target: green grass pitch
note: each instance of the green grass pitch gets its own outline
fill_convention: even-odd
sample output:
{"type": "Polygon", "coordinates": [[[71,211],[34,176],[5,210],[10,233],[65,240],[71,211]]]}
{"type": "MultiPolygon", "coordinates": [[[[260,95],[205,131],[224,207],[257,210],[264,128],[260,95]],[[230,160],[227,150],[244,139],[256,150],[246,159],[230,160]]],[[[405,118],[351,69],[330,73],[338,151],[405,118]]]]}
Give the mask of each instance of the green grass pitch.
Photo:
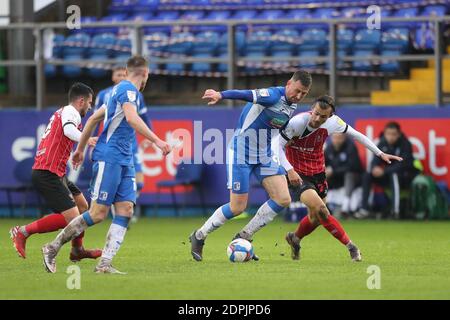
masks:
{"type": "MultiPolygon", "coordinates": [[[[155,219],[142,219],[129,230],[121,249],[115,259],[115,265],[119,270],[128,272],[126,276],[93,274],[94,261],[83,261],[77,265],[81,268],[81,289],[68,289],[66,284],[70,274],[66,273],[68,267],[74,265],[68,260],[69,246],[64,247],[59,254],[56,274],[45,273],[41,260],[40,247],[57,234],[33,235],[27,243],[27,260],[18,259],[7,233],[11,226],[25,223],[29,220],[0,220],[0,299],[234,299],[450,299],[450,222],[344,221],[343,225],[350,236],[363,252],[363,263],[351,262],[347,250],[321,227],[302,241],[302,260],[292,261],[284,236],[286,232],[295,229],[295,224],[285,223],[279,218],[255,235],[255,250],[262,261],[239,264],[229,262],[226,255],[226,248],[232,237],[248,220],[231,221],[215,232],[207,239],[204,251],[204,261],[200,263],[193,261],[190,255],[190,245],[187,239],[191,231],[202,224],[203,219],[195,218],[176,219],[159,218],[155,219]],[[371,264],[379,267],[381,288],[369,290],[367,286],[368,268],[371,264]]],[[[103,247],[105,236],[110,223],[109,220],[88,230],[85,237],[85,247],[103,247]]]]}

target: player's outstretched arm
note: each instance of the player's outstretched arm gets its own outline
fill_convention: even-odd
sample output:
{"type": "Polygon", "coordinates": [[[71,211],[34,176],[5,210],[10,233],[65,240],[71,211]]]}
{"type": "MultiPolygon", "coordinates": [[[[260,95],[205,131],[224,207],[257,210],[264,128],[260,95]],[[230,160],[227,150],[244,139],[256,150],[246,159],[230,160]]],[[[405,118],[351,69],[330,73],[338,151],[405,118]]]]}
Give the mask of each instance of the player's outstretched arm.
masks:
{"type": "Polygon", "coordinates": [[[77,148],[72,157],[72,163],[75,169],[83,162],[84,158],[84,151],[87,143],[98,123],[104,119],[105,115],[105,109],[106,108],[102,107],[95,112],[88,120],[81,135],[80,140],[77,146],[77,148]]]}
{"type": "Polygon", "coordinates": [[[219,101],[224,99],[237,100],[244,100],[242,101],[257,103],[264,106],[268,106],[272,105],[277,102],[280,98],[280,94],[276,90],[268,89],[244,90],[227,90],[219,92],[212,89],[207,89],[204,94],[202,98],[209,100],[208,105],[214,105],[219,101]]]}
{"type": "Polygon", "coordinates": [[[171,152],[171,148],[169,144],[159,138],[155,133],[151,131],[145,123],[138,114],[134,105],[130,103],[125,103],[122,107],[127,121],[138,133],[142,135],[156,145],[160,149],[161,149],[164,156],[171,152]]]}
{"type": "Polygon", "coordinates": [[[397,156],[384,153],[366,136],[353,128],[349,125],[346,133],[358,141],[371,151],[377,156],[387,163],[390,164],[392,160],[401,161],[403,161],[403,158],[397,156]]]}

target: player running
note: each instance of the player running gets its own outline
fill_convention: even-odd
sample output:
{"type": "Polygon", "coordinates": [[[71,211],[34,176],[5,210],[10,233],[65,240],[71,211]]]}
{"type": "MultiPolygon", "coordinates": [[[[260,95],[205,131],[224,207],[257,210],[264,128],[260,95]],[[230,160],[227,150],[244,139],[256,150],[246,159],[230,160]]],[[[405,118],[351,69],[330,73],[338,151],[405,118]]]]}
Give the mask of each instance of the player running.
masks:
{"type": "MultiPolygon", "coordinates": [[[[73,219],[88,210],[88,204],[84,196],[75,184],[68,180],[66,173],[67,163],[75,142],[80,142],[81,133],[81,118],[85,116],[91,107],[93,92],[91,88],[81,83],[76,83],[68,90],[69,105],[59,109],[52,115],[38,147],[32,172],[32,182],[35,188],[44,199],[48,207],[52,209],[54,213],[48,215],[25,226],[15,226],[9,231],[15,248],[20,257],[26,258],[26,239],[36,233],[46,233],[56,231],[65,227],[73,219]]],[[[85,258],[95,259],[101,256],[101,250],[88,250],[83,248],[83,242],[84,232],[73,239],[70,260],[75,262],[85,258]]],[[[95,143],[91,139],[90,144],[95,143]]]]}
{"type": "Polygon", "coordinates": [[[318,98],[313,104],[310,112],[301,113],[293,117],[287,126],[280,132],[278,150],[282,165],[287,172],[290,185],[299,189],[300,201],[308,207],[308,215],[303,218],[295,232],[289,232],[286,236],[286,240],[291,248],[293,260],[298,260],[300,256],[300,240],[315,230],[320,224],[337,239],[348,248],[353,261],[362,261],[360,250],[350,239],[340,223],[331,215],[326,206],[327,184],[325,173],[324,144],[328,136],[334,133],[346,133],[357,140],[388,164],[393,160],[402,161],[402,158],[392,155],[383,153],[370,139],[347,124],[336,115],[334,101],[332,97],[325,95],[318,98]]]}
{"type": "MultiPolygon", "coordinates": [[[[134,163],[137,191],[136,189],[138,199],[140,193],[144,186],[144,176],[142,168],[142,160],[140,155],[137,136],[133,143],[133,165],[134,163]]],[[[137,103],[137,112],[145,123],[152,129],[151,123],[147,117],[147,109],[142,92],[139,92],[137,103]]],[[[100,91],[97,96],[94,109],[95,111],[104,105],[106,106],[114,86],[109,87],[100,91]]],[[[126,78],[127,75],[125,66],[120,65],[113,68],[112,75],[112,82],[116,85],[126,78]]],[[[140,210],[139,206],[135,206],[135,211],[132,218],[132,222],[136,222],[138,217],[140,214],[140,210]]],[[[95,136],[99,136],[103,129],[103,123],[99,123],[95,136]]],[[[113,206],[111,211],[114,213],[113,206]]]]}
{"type": "Polygon", "coordinates": [[[107,105],[97,110],[87,123],[73,157],[74,166],[79,166],[83,161],[86,144],[96,125],[105,118],[105,125],[93,153],[93,178],[91,182],[91,209],[75,219],[59,234],[53,242],[45,245],[42,249],[45,266],[48,272],[56,273],[56,256],[61,247],[89,227],[104,220],[109,212],[110,207],[113,203],[116,209],[116,214],[109,229],[101,258],[94,271],[98,273],[123,273],[112,267],[112,261],[123,242],[136,198],[135,174],[133,164],[132,144],[135,138],[135,130],[155,144],[166,155],[171,151],[171,147],[151,131],[137,113],[137,99],[139,91],[144,89],[149,75],[148,63],[144,57],[134,56],[127,61],[127,78],[114,87],[107,105]]]}
{"type": "MultiPolygon", "coordinates": [[[[277,158],[273,156],[271,149],[271,140],[289,120],[296,109],[298,104],[309,92],[312,80],[308,72],[302,70],[295,72],[285,87],[273,87],[265,89],[249,90],[231,90],[219,92],[210,89],[205,91],[203,98],[210,100],[208,104],[212,105],[223,99],[236,99],[248,101],[241,114],[236,131],[227,149],[227,159],[228,189],[230,189],[230,202],[218,208],[200,229],[194,231],[189,237],[192,257],[197,261],[201,261],[203,247],[207,235],[221,226],[228,220],[241,214],[247,208],[250,175],[253,173],[258,178],[271,198],[261,206],[253,218],[235,237],[251,240],[253,234],[271,221],[281,211],[290,204],[291,200],[283,169],[277,158]]],[[[258,256],[253,256],[254,260],[259,260],[258,256]]]]}

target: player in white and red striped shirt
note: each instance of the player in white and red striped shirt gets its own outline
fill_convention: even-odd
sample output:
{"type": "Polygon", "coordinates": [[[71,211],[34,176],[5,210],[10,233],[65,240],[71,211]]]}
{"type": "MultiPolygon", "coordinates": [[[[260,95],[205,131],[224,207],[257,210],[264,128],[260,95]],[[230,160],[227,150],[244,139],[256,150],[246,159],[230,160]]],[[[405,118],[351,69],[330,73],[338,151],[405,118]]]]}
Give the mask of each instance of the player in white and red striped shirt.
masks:
{"type": "Polygon", "coordinates": [[[308,207],[308,215],[303,218],[295,232],[289,232],[285,237],[291,247],[293,260],[299,259],[300,249],[300,240],[313,231],[321,224],[336,238],[347,247],[353,261],[361,261],[360,250],[352,242],[339,222],[331,215],[325,204],[328,187],[325,174],[324,144],[328,136],[334,133],[345,133],[356,139],[370,150],[377,156],[389,163],[393,160],[401,161],[402,158],[384,153],[368,138],[354,129],[334,114],[335,108],[333,98],[325,95],[320,97],[313,103],[311,111],[299,114],[293,117],[285,128],[280,131],[279,142],[274,147],[274,152],[279,154],[281,163],[288,173],[288,179],[291,187],[296,187],[300,197],[300,201],[308,207]]]}
{"type": "MultiPolygon", "coordinates": [[[[33,234],[56,231],[63,228],[73,219],[80,214],[88,210],[88,204],[84,196],[75,184],[68,180],[66,176],[67,163],[74,145],[80,140],[82,127],[81,120],[89,110],[92,102],[93,92],[91,88],[81,83],[74,83],[69,92],[69,104],[57,110],[51,117],[37,150],[33,167],[32,176],[33,185],[46,202],[48,207],[55,212],[25,226],[16,226],[9,231],[15,248],[20,257],[26,258],[25,246],[27,238],[33,234]]],[[[101,256],[101,250],[88,250],[83,248],[83,233],[72,241],[72,248],[70,256],[71,261],[78,261],[85,258],[97,258],[101,256]]]]}

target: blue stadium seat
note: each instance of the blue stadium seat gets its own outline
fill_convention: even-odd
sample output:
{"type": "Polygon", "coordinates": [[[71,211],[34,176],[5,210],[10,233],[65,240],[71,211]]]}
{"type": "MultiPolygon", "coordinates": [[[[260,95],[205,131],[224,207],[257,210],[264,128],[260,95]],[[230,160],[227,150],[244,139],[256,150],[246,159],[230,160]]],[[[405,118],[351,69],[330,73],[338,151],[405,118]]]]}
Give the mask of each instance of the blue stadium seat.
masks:
{"type": "Polygon", "coordinates": [[[421,14],[421,16],[445,16],[447,12],[448,11],[446,6],[442,5],[432,5],[430,6],[426,6],[421,14]]]}
{"type": "Polygon", "coordinates": [[[153,13],[149,12],[141,13],[143,12],[139,12],[132,15],[127,18],[128,21],[150,21],[153,19],[154,15],[153,13]]]}
{"type": "MultiPolygon", "coordinates": [[[[177,33],[173,35],[171,39],[170,38],[171,43],[166,46],[166,51],[173,54],[185,55],[189,55],[191,50],[193,46],[193,42],[194,38],[193,34],[189,32],[180,32],[182,33],[177,33]]],[[[166,64],[166,70],[171,71],[183,71],[185,66],[184,64],[180,63],[175,63],[171,62],[166,64]]]]}
{"type": "MultiPolygon", "coordinates": [[[[119,14],[109,15],[111,16],[106,16],[100,19],[101,22],[122,22],[127,20],[128,15],[123,13],[117,13],[119,14]]],[[[99,27],[101,28],[96,28],[96,33],[112,33],[117,34],[120,28],[116,27],[99,27]]]]}
{"type": "MultiPolygon", "coordinates": [[[[241,31],[237,31],[235,34],[235,47],[239,55],[240,54],[241,54],[244,49],[245,45],[246,35],[245,33],[241,31]]],[[[228,44],[228,35],[227,33],[223,33],[219,41],[219,52],[221,53],[225,53],[227,52],[228,44]]]]}
{"type": "Polygon", "coordinates": [[[355,50],[374,50],[380,46],[381,40],[381,32],[378,30],[374,29],[374,30],[363,29],[356,32],[354,46],[355,50]]]}
{"type": "Polygon", "coordinates": [[[309,50],[318,51],[323,50],[327,45],[327,34],[324,30],[320,29],[308,29],[302,33],[300,37],[301,43],[299,47],[300,52],[301,51],[309,50]]]}
{"type": "Polygon", "coordinates": [[[110,6],[108,7],[108,11],[111,13],[124,13],[128,14],[132,10],[136,0],[112,0],[110,6]]]}
{"type": "Polygon", "coordinates": [[[229,19],[248,21],[246,20],[254,19],[257,14],[256,10],[239,10],[229,19]]]}
{"type": "MultiPolygon", "coordinates": [[[[399,9],[395,12],[394,12],[392,16],[395,17],[400,17],[409,18],[418,16],[418,11],[419,11],[417,7],[412,7],[410,8],[405,8],[399,9]]],[[[414,27],[418,24],[414,22],[404,22],[406,23],[400,22],[396,22],[398,23],[390,23],[386,26],[388,27],[405,28],[410,28],[414,27]]]]}
{"type": "Polygon", "coordinates": [[[339,28],[336,33],[337,42],[337,46],[338,50],[347,50],[352,49],[352,48],[354,41],[354,34],[353,30],[346,28],[339,28]]]}
{"type": "MultiPolygon", "coordinates": [[[[228,70],[228,64],[226,63],[219,63],[217,66],[217,71],[222,72],[227,72],[228,70]]],[[[218,57],[223,58],[227,58],[228,56],[227,52],[221,52],[218,57]]]]}
{"type": "Polygon", "coordinates": [[[131,57],[131,53],[132,45],[130,39],[124,38],[118,38],[115,44],[115,48],[113,52],[113,57],[116,59],[123,60],[121,61],[126,60],[130,57],[131,57]]]}
{"type": "MultiPolygon", "coordinates": [[[[179,11],[168,10],[166,11],[160,11],[154,16],[153,20],[160,21],[174,21],[178,19],[179,19],[179,11]]],[[[145,27],[144,30],[145,33],[148,34],[152,32],[170,32],[171,28],[170,26],[155,26],[153,27],[145,27]]]]}
{"type": "MultiPolygon", "coordinates": [[[[86,69],[86,72],[89,77],[96,78],[96,79],[105,77],[109,74],[109,70],[105,68],[96,68],[92,67],[86,69]]],[[[110,57],[104,54],[95,54],[89,57],[89,59],[93,61],[91,62],[106,60],[110,57]]]]}
{"type": "Polygon", "coordinates": [[[88,54],[91,55],[103,55],[107,56],[111,55],[114,46],[116,42],[116,37],[111,33],[106,33],[104,34],[99,34],[95,36],[91,39],[90,47],[88,50],[88,54]]]}
{"type": "Polygon", "coordinates": [[[272,20],[280,19],[283,16],[284,12],[283,10],[263,10],[262,12],[255,17],[255,19],[272,20]]]}
{"type": "Polygon", "coordinates": [[[179,18],[179,20],[201,20],[205,16],[205,12],[201,10],[191,10],[184,12],[179,18]]]}
{"type": "Polygon", "coordinates": [[[320,65],[318,62],[310,61],[306,61],[302,62],[302,57],[318,57],[321,55],[320,54],[319,50],[307,50],[303,51],[300,51],[299,53],[300,67],[305,68],[316,68],[320,65]]]}
{"type": "Polygon", "coordinates": [[[79,33],[71,35],[65,39],[64,43],[63,54],[64,56],[71,55],[83,55],[86,51],[90,41],[90,37],[88,34],[82,33],[79,33]]]}
{"type": "MultiPolygon", "coordinates": [[[[371,71],[373,70],[373,66],[370,61],[366,60],[359,60],[357,61],[353,61],[353,70],[358,71],[371,71]]],[[[375,53],[371,50],[355,50],[353,56],[358,57],[362,57],[372,55],[375,53]]]]}
{"type": "MultiPolygon", "coordinates": [[[[195,41],[192,49],[192,53],[193,57],[204,58],[209,58],[214,56],[217,49],[219,45],[219,34],[215,32],[209,31],[208,31],[197,34],[195,37],[195,41]]],[[[212,70],[212,66],[211,63],[203,62],[197,62],[192,64],[192,71],[208,72],[212,70]]]]}
{"type": "Polygon", "coordinates": [[[136,2],[130,7],[131,11],[135,13],[135,14],[144,12],[146,13],[153,12],[157,10],[160,2],[160,0],[135,0],[136,2]]]}
{"type": "Polygon", "coordinates": [[[382,49],[391,50],[397,50],[401,52],[405,52],[408,48],[409,44],[409,30],[405,28],[395,28],[393,29],[389,29],[382,33],[382,39],[381,37],[382,45],[382,49]]]}
{"type": "Polygon", "coordinates": [[[272,40],[270,45],[272,54],[273,55],[278,52],[289,52],[293,55],[297,46],[294,42],[299,41],[299,37],[300,35],[298,31],[294,29],[282,29],[275,33],[272,40]]]}
{"type": "Polygon", "coordinates": [[[248,53],[260,52],[264,55],[266,54],[269,49],[270,51],[270,43],[272,34],[268,31],[267,31],[259,30],[261,31],[256,31],[247,37],[247,43],[246,41],[245,51],[248,53]]]}
{"type": "Polygon", "coordinates": [[[293,54],[291,50],[281,51],[283,50],[276,50],[275,52],[273,48],[272,50],[272,57],[275,57],[280,58],[275,62],[273,62],[273,69],[275,70],[279,70],[285,68],[287,68],[293,63],[282,59],[285,58],[289,58],[293,56],[293,54]]]}
{"type": "MultiPolygon", "coordinates": [[[[70,78],[77,78],[81,76],[82,72],[82,68],[76,65],[66,65],[62,66],[62,73],[65,77],[70,78]]],[[[79,54],[73,54],[71,55],[66,55],[64,58],[65,61],[82,60],[83,56],[79,54]]]]}
{"type": "Polygon", "coordinates": [[[81,25],[81,29],[76,29],[72,30],[72,34],[79,33],[85,33],[91,35],[97,33],[98,28],[88,27],[83,27],[83,24],[95,22],[97,21],[97,18],[92,16],[81,16],[80,21],[81,25]]]}
{"type": "Polygon", "coordinates": [[[55,34],[53,37],[53,45],[52,56],[55,58],[62,58],[63,54],[64,43],[65,39],[64,35],[59,34],[55,34]]]}
{"type": "MultiPolygon", "coordinates": [[[[262,62],[254,61],[250,62],[246,62],[245,71],[248,72],[252,73],[255,72],[262,70],[262,66],[263,64],[262,62]]],[[[254,51],[252,52],[247,52],[245,56],[248,57],[265,57],[266,55],[264,51],[254,51]]]]}
{"type": "MultiPolygon", "coordinates": [[[[225,10],[210,10],[212,11],[207,11],[206,15],[203,18],[203,20],[210,21],[215,21],[222,22],[228,20],[231,15],[231,11],[225,10]]],[[[227,27],[223,25],[211,26],[212,25],[205,26],[207,25],[201,25],[199,26],[193,26],[192,25],[191,30],[199,32],[204,31],[226,32],[227,31],[227,27]]]]}
{"type": "Polygon", "coordinates": [[[46,64],[44,68],[45,77],[47,78],[51,78],[56,77],[57,73],[58,75],[57,67],[56,65],[50,64],[46,64]]]}
{"type": "MultiPolygon", "coordinates": [[[[396,72],[400,71],[400,62],[396,61],[382,60],[379,67],[380,71],[387,72],[396,72]]],[[[382,50],[381,52],[381,56],[392,56],[401,54],[402,52],[398,50],[382,50]]]]}

